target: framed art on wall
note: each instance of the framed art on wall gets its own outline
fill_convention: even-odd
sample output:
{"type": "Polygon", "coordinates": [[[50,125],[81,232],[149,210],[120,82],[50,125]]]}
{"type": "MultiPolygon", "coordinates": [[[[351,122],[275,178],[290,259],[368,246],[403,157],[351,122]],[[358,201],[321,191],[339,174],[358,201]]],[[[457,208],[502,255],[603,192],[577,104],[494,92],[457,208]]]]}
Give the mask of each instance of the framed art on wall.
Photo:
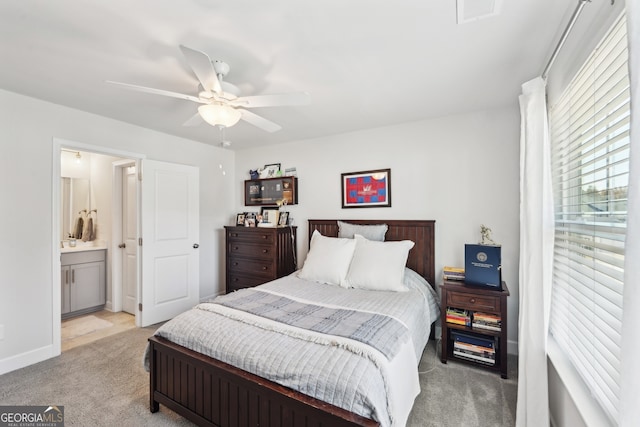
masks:
{"type": "Polygon", "coordinates": [[[245,201],[245,206],[277,206],[281,201],[282,204],[293,205],[298,203],[298,191],[297,187],[298,177],[280,177],[280,178],[249,180],[244,181],[245,193],[244,197],[245,201]]]}
{"type": "Polygon", "coordinates": [[[341,173],[342,201],[342,208],[377,207],[391,207],[391,173],[389,169],[374,170],[357,172],[341,173]]]}

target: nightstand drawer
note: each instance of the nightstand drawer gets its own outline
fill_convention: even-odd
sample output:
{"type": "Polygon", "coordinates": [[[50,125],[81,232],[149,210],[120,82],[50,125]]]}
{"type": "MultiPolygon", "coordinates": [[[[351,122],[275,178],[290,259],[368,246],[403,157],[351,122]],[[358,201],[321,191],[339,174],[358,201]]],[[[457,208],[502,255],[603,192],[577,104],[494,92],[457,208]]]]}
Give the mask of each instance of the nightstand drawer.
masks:
{"type": "Polygon", "coordinates": [[[231,272],[242,273],[250,273],[255,276],[267,278],[275,278],[275,266],[273,261],[271,260],[247,259],[238,257],[230,257],[228,261],[228,267],[231,272]]]}
{"type": "Polygon", "coordinates": [[[490,297],[472,294],[468,294],[459,292],[447,292],[447,305],[472,310],[482,310],[495,312],[499,312],[501,308],[500,303],[500,299],[495,297],[490,297]]]}
{"type": "Polygon", "coordinates": [[[230,242],[228,249],[228,254],[234,256],[240,256],[263,259],[268,260],[272,260],[274,255],[272,246],[264,245],[253,244],[249,244],[237,242],[230,242]]]}

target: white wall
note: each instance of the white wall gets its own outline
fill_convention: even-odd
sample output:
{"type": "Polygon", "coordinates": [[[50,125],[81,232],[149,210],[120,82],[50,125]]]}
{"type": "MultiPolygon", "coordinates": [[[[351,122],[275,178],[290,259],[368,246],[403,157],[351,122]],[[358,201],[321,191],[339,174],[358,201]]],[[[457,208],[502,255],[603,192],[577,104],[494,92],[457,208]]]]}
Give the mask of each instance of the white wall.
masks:
{"type": "Polygon", "coordinates": [[[226,223],[235,202],[234,187],[230,182],[234,176],[234,152],[156,132],[80,111],[0,90],[0,198],[2,205],[0,212],[0,270],[2,274],[0,285],[0,329],[4,328],[4,339],[0,339],[0,373],[52,356],[52,253],[53,249],[52,198],[52,139],[56,138],[144,155],[150,159],[193,165],[200,167],[200,297],[218,294],[224,287],[223,263],[224,258],[222,226],[226,223]]]}
{"type": "MultiPolygon", "coordinates": [[[[474,243],[480,241],[480,225],[484,224],[492,228],[494,240],[503,245],[503,277],[512,293],[509,299],[509,351],[517,353],[519,226],[519,113],[514,99],[514,105],[508,108],[447,117],[275,146],[238,151],[236,155],[235,193],[239,195],[236,212],[258,210],[243,206],[243,181],[249,178],[249,170],[271,163],[282,163],[282,168],[297,167],[299,181],[299,205],[286,207],[298,227],[298,259],[301,266],[307,251],[307,219],[436,219],[436,272],[440,281],[442,268],[446,265],[464,266],[464,243],[474,243]],[[391,167],[392,208],[341,209],[340,174],[344,172],[363,171],[391,167]]],[[[227,223],[232,224],[234,219],[230,216],[227,223]]]]}

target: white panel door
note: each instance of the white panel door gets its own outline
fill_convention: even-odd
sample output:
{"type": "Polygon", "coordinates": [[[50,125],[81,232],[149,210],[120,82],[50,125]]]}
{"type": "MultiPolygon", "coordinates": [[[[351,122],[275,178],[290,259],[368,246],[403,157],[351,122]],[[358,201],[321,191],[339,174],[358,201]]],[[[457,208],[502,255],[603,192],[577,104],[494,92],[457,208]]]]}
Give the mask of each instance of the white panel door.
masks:
{"type": "Polygon", "coordinates": [[[136,202],[137,198],[136,186],[137,182],[136,166],[122,167],[122,244],[123,248],[122,255],[122,310],[135,316],[136,312],[138,280],[138,263],[137,206],[136,202]]]}
{"type": "Polygon", "coordinates": [[[199,253],[198,249],[199,227],[199,169],[195,167],[148,160],[143,160],[142,199],[142,253],[141,326],[146,326],[170,319],[196,305],[199,301],[199,253]]]}

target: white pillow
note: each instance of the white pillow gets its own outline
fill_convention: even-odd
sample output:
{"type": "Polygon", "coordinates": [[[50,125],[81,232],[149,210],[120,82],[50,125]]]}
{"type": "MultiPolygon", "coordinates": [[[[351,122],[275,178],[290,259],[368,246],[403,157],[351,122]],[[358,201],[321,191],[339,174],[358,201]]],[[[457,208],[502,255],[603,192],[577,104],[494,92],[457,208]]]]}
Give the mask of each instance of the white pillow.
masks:
{"type": "Polygon", "coordinates": [[[354,235],[357,234],[362,236],[369,240],[378,241],[385,241],[385,235],[388,229],[388,224],[370,225],[362,225],[349,223],[341,221],[337,221],[338,227],[338,237],[343,238],[354,238],[354,235]]]}
{"type": "Polygon", "coordinates": [[[355,235],[356,247],[345,282],[348,287],[371,290],[388,291],[408,291],[403,282],[405,268],[409,252],[415,243],[409,240],[384,242],[370,241],[359,235],[355,235]]]}
{"type": "Polygon", "coordinates": [[[312,281],[343,286],[352,259],[356,244],[356,240],[350,239],[326,237],[321,234],[318,230],[314,230],[311,240],[310,248],[303,266],[298,275],[300,278],[312,281]]]}

